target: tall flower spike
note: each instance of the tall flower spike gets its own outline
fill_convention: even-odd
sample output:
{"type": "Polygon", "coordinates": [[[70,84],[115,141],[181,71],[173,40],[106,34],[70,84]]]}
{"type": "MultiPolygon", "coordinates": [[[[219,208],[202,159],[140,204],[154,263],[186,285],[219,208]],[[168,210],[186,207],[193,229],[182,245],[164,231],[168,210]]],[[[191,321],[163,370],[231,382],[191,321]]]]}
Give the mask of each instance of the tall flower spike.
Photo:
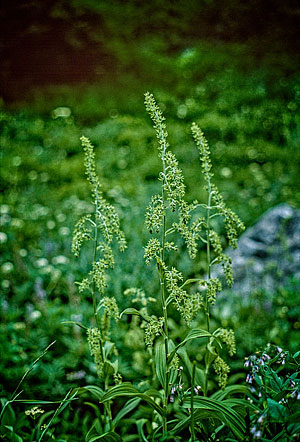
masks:
{"type": "Polygon", "coordinates": [[[105,240],[109,245],[112,241],[114,236],[116,237],[121,251],[123,251],[126,247],[126,242],[124,234],[120,228],[120,224],[118,215],[114,207],[107,202],[103,197],[100,189],[101,185],[95,171],[95,158],[94,149],[89,139],[83,136],[82,135],[81,140],[85,155],[85,159],[84,163],[85,165],[87,178],[91,186],[94,199],[94,203],[96,207],[96,221],[104,237],[105,240]]]}
{"type": "Polygon", "coordinates": [[[210,152],[209,148],[208,143],[202,131],[197,125],[196,123],[192,123],[192,125],[191,130],[200,154],[200,159],[202,167],[204,178],[207,183],[209,182],[213,175],[211,171],[212,165],[211,166],[210,152]]]}
{"type": "Polygon", "coordinates": [[[167,147],[169,146],[167,142],[167,138],[168,134],[166,130],[165,119],[160,109],[156,103],[153,95],[148,92],[145,95],[145,103],[146,109],[150,116],[153,122],[157,137],[159,141],[159,145],[160,157],[163,158],[166,152],[167,147]]]}
{"type": "MultiPolygon", "coordinates": [[[[152,94],[148,92],[145,95],[145,106],[154,124],[154,126],[159,143],[159,156],[162,160],[163,164],[163,170],[160,174],[160,179],[163,183],[163,189],[166,194],[166,198],[172,211],[175,211],[185,194],[185,188],[183,175],[181,170],[179,169],[177,160],[174,154],[167,150],[168,146],[167,138],[168,134],[166,130],[165,119],[152,94]]],[[[153,230],[151,226],[153,223],[153,217],[158,220],[158,224],[154,227],[159,230],[160,223],[164,212],[164,208],[158,198],[155,197],[148,209],[146,216],[149,230],[153,230]],[[150,219],[152,223],[148,223],[150,219]],[[154,213],[154,207],[156,208],[154,213]]]]}

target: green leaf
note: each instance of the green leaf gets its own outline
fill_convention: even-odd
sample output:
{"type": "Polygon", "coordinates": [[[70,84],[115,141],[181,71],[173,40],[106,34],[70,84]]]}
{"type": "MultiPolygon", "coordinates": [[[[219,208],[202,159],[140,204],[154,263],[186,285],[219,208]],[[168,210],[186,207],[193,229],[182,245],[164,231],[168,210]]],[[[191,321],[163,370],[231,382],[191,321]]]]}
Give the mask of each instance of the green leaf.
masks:
{"type": "Polygon", "coordinates": [[[147,419],[139,419],[136,423],[138,431],[139,438],[144,442],[149,442],[147,438],[145,436],[143,428],[144,425],[147,421],[147,419]]]}
{"type": "Polygon", "coordinates": [[[193,279],[189,279],[184,282],[180,287],[181,289],[187,285],[197,282],[204,281],[202,282],[206,282],[205,280],[197,278],[191,278],[193,279]]]}
{"type": "Polygon", "coordinates": [[[128,382],[113,386],[108,392],[106,392],[102,397],[100,402],[104,402],[113,399],[117,397],[128,396],[138,397],[145,401],[155,410],[163,417],[164,412],[162,408],[149,396],[147,394],[141,393],[131,384],[128,382]]]}
{"type": "Polygon", "coordinates": [[[136,315],[141,317],[147,322],[149,322],[151,318],[149,316],[142,312],[134,308],[126,308],[120,315],[120,317],[121,319],[124,314],[132,315],[136,315]]]}
{"type": "Polygon", "coordinates": [[[88,328],[82,324],[78,322],[74,321],[62,321],[62,324],[66,325],[69,324],[76,325],[85,330],[88,330],[88,328]]]}
{"type": "Polygon", "coordinates": [[[86,385],[88,386],[81,387],[78,392],[78,394],[84,393],[88,392],[92,394],[92,396],[101,401],[102,398],[104,394],[104,392],[100,387],[93,385],[86,385]]]}
{"type": "Polygon", "coordinates": [[[163,388],[165,389],[166,377],[166,368],[167,370],[166,361],[166,354],[164,342],[162,342],[157,345],[155,349],[155,358],[156,374],[163,388]]]}
{"type": "Polygon", "coordinates": [[[267,401],[268,406],[270,414],[271,417],[277,422],[284,422],[288,414],[286,407],[285,407],[277,402],[270,398],[268,398],[267,401]]]}
{"type": "Polygon", "coordinates": [[[244,399],[236,398],[232,398],[228,399],[225,399],[222,403],[228,406],[236,411],[240,414],[244,416],[246,415],[247,411],[247,409],[258,410],[258,407],[252,404],[248,401],[244,399]]]}
{"type": "Polygon", "coordinates": [[[53,421],[69,404],[72,400],[76,399],[79,389],[74,389],[69,391],[68,391],[65,397],[60,403],[58,407],[51,418],[46,427],[42,432],[37,442],[41,442],[43,438],[46,434],[53,421]]]}
{"type": "Polygon", "coordinates": [[[212,337],[211,333],[208,332],[208,331],[201,329],[196,328],[192,330],[191,330],[186,337],[180,344],[176,346],[174,350],[169,354],[168,359],[168,363],[170,363],[178,350],[182,347],[190,340],[191,340],[199,338],[208,338],[212,337]]]}
{"type": "Polygon", "coordinates": [[[290,423],[298,423],[298,421],[300,426],[300,410],[298,411],[297,411],[289,416],[288,415],[287,422],[290,423]]]}
{"type": "MultiPolygon", "coordinates": [[[[189,373],[190,377],[192,376],[192,364],[189,358],[185,349],[182,348],[178,350],[178,354],[184,363],[189,373]]],[[[195,375],[195,385],[198,385],[202,387],[202,389],[204,388],[205,380],[205,375],[203,370],[197,367],[196,366],[195,375]]]]}
{"type": "MultiPolygon", "coordinates": [[[[194,417],[195,421],[200,419],[209,418],[217,418],[232,430],[236,437],[243,438],[245,430],[245,423],[243,418],[241,415],[224,403],[215,400],[210,398],[204,397],[194,397],[194,408],[198,410],[194,413],[194,417]]],[[[183,403],[183,408],[191,408],[191,403],[190,398],[186,398],[183,403]]]]}
{"type": "Polygon", "coordinates": [[[86,438],[86,442],[94,442],[100,440],[103,442],[122,442],[122,440],[120,436],[117,433],[113,432],[110,431],[102,435],[94,435],[87,439],[86,438]]]}
{"type": "Polygon", "coordinates": [[[113,421],[113,427],[116,427],[120,421],[124,416],[135,408],[137,407],[141,400],[141,398],[133,398],[126,402],[126,403],[116,416],[113,421]]]}
{"type": "Polygon", "coordinates": [[[14,442],[23,442],[23,440],[20,436],[15,433],[13,427],[6,425],[0,427],[1,433],[7,437],[9,437],[9,441],[14,442]],[[6,429],[7,431],[8,429],[9,434],[8,436],[6,429]]]}
{"type": "Polygon", "coordinates": [[[13,426],[16,421],[16,418],[15,413],[11,405],[7,399],[2,398],[1,401],[1,403],[2,411],[5,407],[4,413],[2,416],[1,422],[3,425],[12,426],[13,426]]]}
{"type": "Polygon", "coordinates": [[[207,350],[205,354],[205,364],[208,370],[208,368],[216,358],[218,354],[215,347],[213,346],[211,342],[207,345],[207,350]]]}
{"type": "Polygon", "coordinates": [[[116,345],[112,342],[106,341],[104,344],[104,349],[105,357],[108,358],[112,352],[115,346],[116,345]]]}
{"type": "Polygon", "coordinates": [[[110,361],[106,360],[103,365],[103,372],[104,376],[108,378],[110,376],[115,372],[115,368],[113,364],[110,361]]]}
{"type": "Polygon", "coordinates": [[[250,391],[248,387],[243,385],[231,385],[233,386],[228,386],[224,388],[226,389],[220,390],[211,395],[211,398],[219,401],[224,399],[228,396],[234,394],[244,394],[248,395],[250,391]]]}

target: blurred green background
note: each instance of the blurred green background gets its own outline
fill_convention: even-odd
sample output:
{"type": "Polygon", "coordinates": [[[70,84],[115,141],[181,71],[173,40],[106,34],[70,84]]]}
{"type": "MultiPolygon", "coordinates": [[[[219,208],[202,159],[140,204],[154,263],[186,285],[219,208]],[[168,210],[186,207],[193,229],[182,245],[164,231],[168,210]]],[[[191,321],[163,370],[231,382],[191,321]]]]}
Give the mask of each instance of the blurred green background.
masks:
{"type": "MultiPolygon", "coordinates": [[[[1,341],[2,353],[0,364],[1,395],[8,396],[27,367],[52,340],[58,341],[24,384],[24,397],[61,398],[70,386],[95,382],[95,371],[87,350],[84,334],[78,329],[61,324],[63,320],[76,320],[90,325],[91,301],[78,294],[74,281],[81,279],[89,268],[89,250],[76,260],[70,250],[72,230],[80,215],[91,209],[88,185],[85,181],[82,152],[79,139],[83,133],[95,144],[98,171],[106,198],[116,206],[128,239],[128,248],[124,255],[117,257],[108,292],[115,295],[121,308],[129,306],[131,301],[122,294],[127,287],[142,287],[150,297],[156,295],[155,270],[144,266],[143,249],[148,237],[143,225],[145,209],[151,196],[158,188],[157,175],[160,169],[154,131],[144,109],[143,94],[148,90],[154,94],[167,119],[170,145],[176,154],[185,175],[188,200],[199,199],[205,196],[197,151],[191,139],[190,126],[194,120],[202,127],[211,147],[215,180],[228,204],[249,227],[267,209],[283,201],[299,208],[299,165],[300,105],[299,38],[300,10],[297,1],[178,0],[130,1],[111,0],[5,1],[1,9],[0,77],[1,85],[1,188],[0,203],[1,341]]],[[[236,317],[229,320],[216,315],[215,320],[225,326],[235,326],[238,338],[237,372],[242,364],[242,358],[269,341],[293,349],[299,344],[299,309],[293,283],[288,287],[280,287],[272,300],[272,312],[266,317],[263,305],[269,294],[255,292],[256,300],[236,317]]],[[[129,325],[122,321],[112,332],[122,359],[121,372],[128,379],[142,379],[146,373],[147,355],[139,338],[135,340],[126,339],[129,325]]],[[[188,276],[203,274],[204,266],[200,258],[193,266],[182,249],[179,268],[188,276]]],[[[174,327],[174,337],[179,336],[183,329],[174,327]]]]}

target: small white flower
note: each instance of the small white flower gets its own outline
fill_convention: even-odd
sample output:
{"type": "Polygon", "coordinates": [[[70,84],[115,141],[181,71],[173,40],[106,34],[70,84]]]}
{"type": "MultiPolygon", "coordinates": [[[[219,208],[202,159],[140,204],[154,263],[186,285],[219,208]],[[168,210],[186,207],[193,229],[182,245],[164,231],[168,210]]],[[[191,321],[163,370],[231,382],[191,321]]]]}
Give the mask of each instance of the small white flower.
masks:
{"type": "Polygon", "coordinates": [[[40,267],[44,267],[48,265],[48,260],[45,258],[41,258],[39,259],[35,262],[36,266],[42,268],[40,267]]]}
{"type": "Polygon", "coordinates": [[[55,265],[60,264],[68,264],[69,260],[66,256],[62,255],[58,255],[60,256],[57,256],[52,259],[52,263],[55,265]]]}
{"type": "Polygon", "coordinates": [[[69,228],[64,226],[65,227],[61,227],[59,230],[59,234],[63,236],[65,236],[69,235],[70,231],[70,229],[69,228]]]}
{"type": "Polygon", "coordinates": [[[30,313],[29,318],[29,320],[34,321],[42,316],[41,312],[37,310],[34,310],[34,311],[30,313]]]}
{"type": "Polygon", "coordinates": [[[4,263],[1,267],[2,272],[5,273],[9,273],[13,270],[14,266],[13,263],[9,262],[5,262],[7,263],[4,263]]]}
{"type": "Polygon", "coordinates": [[[7,236],[4,232],[0,232],[0,244],[3,244],[7,242],[7,236]]]}

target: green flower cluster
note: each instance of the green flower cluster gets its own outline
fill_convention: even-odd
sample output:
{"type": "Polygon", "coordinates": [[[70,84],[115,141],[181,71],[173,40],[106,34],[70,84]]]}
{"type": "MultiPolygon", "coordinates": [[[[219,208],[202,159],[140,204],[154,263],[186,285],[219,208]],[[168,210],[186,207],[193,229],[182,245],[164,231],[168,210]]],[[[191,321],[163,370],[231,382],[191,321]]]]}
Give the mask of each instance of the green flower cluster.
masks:
{"type": "Polygon", "coordinates": [[[215,304],[216,298],[218,292],[221,292],[222,288],[222,285],[219,279],[217,278],[211,278],[206,281],[207,291],[207,299],[210,304],[215,304]]]}
{"type": "Polygon", "coordinates": [[[72,251],[76,257],[78,257],[82,246],[85,241],[92,239],[91,235],[92,231],[91,226],[89,223],[91,223],[91,216],[89,215],[85,215],[76,223],[75,228],[73,233],[72,246],[72,251]]]}
{"type": "Polygon", "coordinates": [[[96,371],[99,378],[103,378],[103,360],[101,352],[100,342],[101,338],[99,329],[97,328],[89,328],[87,331],[87,338],[91,356],[93,356],[96,367],[96,371]]]}
{"type": "Polygon", "coordinates": [[[106,313],[108,316],[113,318],[117,321],[119,320],[119,316],[120,316],[119,310],[115,297],[103,297],[100,302],[100,307],[102,307],[105,309],[106,313]]]}
{"type": "Polygon", "coordinates": [[[229,371],[230,373],[230,369],[228,365],[220,356],[217,356],[214,361],[213,366],[214,369],[218,377],[218,385],[223,389],[226,387],[228,376],[229,371]]]}
{"type": "Polygon", "coordinates": [[[238,235],[245,229],[244,225],[237,215],[229,208],[227,208],[225,204],[222,196],[219,192],[216,186],[212,185],[212,199],[216,206],[217,210],[220,215],[224,217],[224,222],[228,240],[230,245],[234,248],[237,248],[237,243],[238,235]]]}
{"type": "Polygon", "coordinates": [[[203,295],[198,292],[190,295],[178,284],[183,281],[183,276],[176,268],[172,267],[171,270],[167,270],[165,273],[166,282],[169,293],[172,300],[176,308],[182,316],[185,321],[189,324],[196,316],[201,309],[203,305],[203,295]]]}
{"type": "Polygon", "coordinates": [[[140,303],[144,309],[145,307],[146,309],[148,302],[156,302],[156,299],[151,297],[146,297],[146,295],[144,291],[140,289],[136,288],[129,288],[124,291],[124,295],[127,296],[132,296],[132,298],[131,302],[134,303],[140,303]]]}
{"type": "Polygon", "coordinates": [[[157,233],[159,233],[160,229],[163,224],[163,218],[165,214],[165,210],[163,202],[161,195],[153,195],[151,201],[146,212],[146,218],[145,223],[147,228],[151,234],[155,231],[157,233]]]}
{"type": "Polygon", "coordinates": [[[225,343],[228,349],[229,355],[232,356],[236,353],[236,348],[235,337],[234,333],[232,329],[227,329],[221,328],[218,332],[217,336],[219,336],[223,342],[224,343],[225,343]]]}
{"type": "Polygon", "coordinates": [[[163,334],[164,318],[162,317],[158,318],[154,316],[152,316],[148,322],[144,322],[143,325],[144,325],[145,333],[144,340],[145,338],[145,343],[148,347],[152,347],[155,338],[163,334]]]}

